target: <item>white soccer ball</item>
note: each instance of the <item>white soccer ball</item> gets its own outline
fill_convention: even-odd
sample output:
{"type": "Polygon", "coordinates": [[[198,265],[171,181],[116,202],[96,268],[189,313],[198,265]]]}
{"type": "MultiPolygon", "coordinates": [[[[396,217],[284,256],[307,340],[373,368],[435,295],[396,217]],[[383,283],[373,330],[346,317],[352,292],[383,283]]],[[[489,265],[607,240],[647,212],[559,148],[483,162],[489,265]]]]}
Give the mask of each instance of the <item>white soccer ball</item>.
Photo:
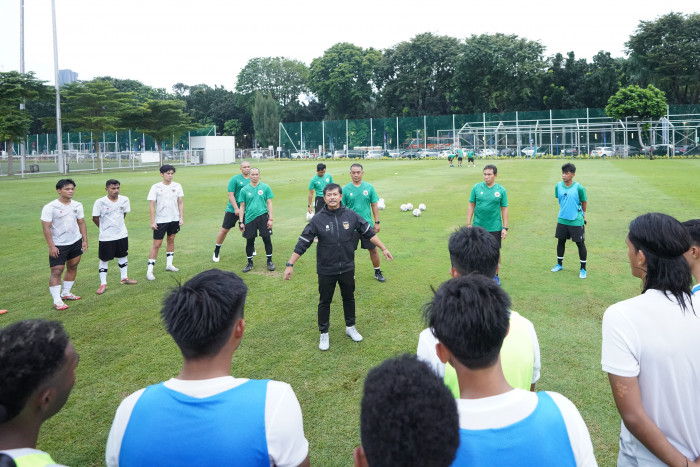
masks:
{"type": "Polygon", "coordinates": [[[378,202],[377,201],[377,206],[379,210],[384,210],[386,207],[385,203],[383,199],[384,198],[380,198],[378,202]]]}
{"type": "Polygon", "coordinates": [[[413,214],[415,217],[419,217],[421,214],[421,210],[419,209],[415,209],[413,210],[413,214]]]}
{"type": "Polygon", "coordinates": [[[406,205],[408,210],[413,210],[413,205],[410,203],[409,203],[406,205]]]}
{"type": "Polygon", "coordinates": [[[406,204],[402,204],[400,207],[401,211],[403,212],[408,211],[408,206],[406,204]]]}
{"type": "Polygon", "coordinates": [[[385,202],[384,198],[379,198],[378,203],[380,203],[384,204],[385,202]]]}
{"type": "Polygon", "coordinates": [[[422,203],[418,206],[418,210],[419,209],[422,211],[426,210],[426,205],[422,203]]]}
{"type": "Polygon", "coordinates": [[[313,218],[314,214],[307,211],[306,214],[306,220],[309,221],[313,218]]]}

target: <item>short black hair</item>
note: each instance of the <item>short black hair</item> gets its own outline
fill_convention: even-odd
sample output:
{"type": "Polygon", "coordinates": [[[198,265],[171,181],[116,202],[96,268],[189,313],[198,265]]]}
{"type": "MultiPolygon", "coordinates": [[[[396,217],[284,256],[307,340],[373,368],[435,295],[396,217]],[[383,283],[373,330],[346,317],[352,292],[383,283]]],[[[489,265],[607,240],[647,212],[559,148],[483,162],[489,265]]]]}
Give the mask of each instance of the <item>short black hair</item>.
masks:
{"type": "Polygon", "coordinates": [[[172,336],[185,358],[197,358],[216,355],[221,349],[230,335],[231,330],[238,319],[242,318],[247,289],[242,279],[232,272],[211,269],[198,274],[184,284],[177,287],[165,298],[161,313],[167,332],[172,336]]]}
{"type": "Polygon", "coordinates": [[[341,194],[342,196],[342,189],[339,184],[333,183],[329,183],[324,187],[323,192],[324,196],[327,192],[327,191],[331,191],[337,189],[338,189],[340,195],[341,194]]]}
{"type": "Polygon", "coordinates": [[[459,419],[455,399],[440,378],[423,362],[418,360],[415,355],[405,355],[400,357],[386,360],[380,365],[370,370],[365,380],[360,417],[361,441],[368,464],[372,467],[394,466],[447,467],[453,462],[459,445],[459,419]]]}
{"type": "Polygon", "coordinates": [[[700,246],[700,219],[691,219],[693,220],[688,220],[682,223],[682,224],[686,229],[690,235],[691,243],[696,246],[700,246]]]}
{"type": "Polygon", "coordinates": [[[107,179],[105,186],[106,188],[113,185],[120,185],[120,183],[118,180],[114,179],[109,179],[108,181],[107,179]]]}
{"type": "Polygon", "coordinates": [[[500,252],[495,238],[487,231],[481,227],[476,226],[474,227],[463,227],[453,232],[449,239],[448,248],[450,256],[451,264],[461,275],[466,275],[472,273],[476,273],[491,277],[495,275],[497,271],[500,252]]]}
{"type": "Polygon", "coordinates": [[[161,174],[171,171],[176,172],[176,168],[173,165],[168,164],[161,166],[160,169],[159,168],[161,174]]]}
{"type": "Polygon", "coordinates": [[[362,164],[358,163],[354,163],[352,164],[350,169],[352,170],[353,167],[359,167],[363,172],[363,168],[362,164]]]}
{"type": "Polygon", "coordinates": [[[496,166],[492,164],[487,164],[489,165],[486,165],[482,171],[482,172],[486,170],[491,169],[492,170],[494,175],[498,175],[497,174],[498,171],[496,166]]]}
{"type": "Polygon", "coordinates": [[[70,338],[60,322],[38,319],[15,322],[0,331],[0,424],[11,420],[21,412],[30,396],[47,380],[57,372],[66,360],[65,352],[70,338]]]}
{"type": "Polygon", "coordinates": [[[316,170],[317,172],[326,169],[326,165],[323,163],[318,163],[317,166],[316,170]]]}
{"type": "Polygon", "coordinates": [[[60,190],[64,187],[68,185],[72,185],[75,187],[77,186],[73,179],[60,179],[56,184],[56,190],[60,190]]]}
{"type": "Polygon", "coordinates": [[[572,163],[565,163],[561,169],[563,174],[565,172],[576,173],[576,168],[574,164],[572,163]]]}
{"type": "Polygon", "coordinates": [[[690,267],[683,255],[691,248],[690,235],[685,227],[676,219],[671,216],[661,213],[648,213],[637,217],[629,225],[628,239],[637,251],[641,250],[644,254],[646,261],[646,277],[643,284],[642,293],[650,289],[656,289],[674,295],[683,311],[687,309],[689,304],[692,310],[692,303],[690,290],[692,286],[692,276],[690,267]]]}
{"type": "Polygon", "coordinates": [[[497,362],[504,339],[508,333],[510,313],[509,309],[511,302],[505,291],[491,278],[476,274],[470,274],[452,279],[442,284],[435,293],[431,302],[427,303],[424,308],[424,316],[435,337],[450,351],[459,362],[471,369],[488,368],[497,362]]]}

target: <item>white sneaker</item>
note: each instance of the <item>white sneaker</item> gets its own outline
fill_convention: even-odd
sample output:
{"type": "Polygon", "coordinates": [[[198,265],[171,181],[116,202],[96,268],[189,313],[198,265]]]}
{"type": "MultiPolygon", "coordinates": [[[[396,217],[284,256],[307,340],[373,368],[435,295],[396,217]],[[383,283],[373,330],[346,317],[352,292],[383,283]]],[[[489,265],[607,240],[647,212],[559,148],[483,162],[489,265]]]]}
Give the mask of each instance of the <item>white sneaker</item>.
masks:
{"type": "Polygon", "coordinates": [[[363,338],[356,329],[354,325],[350,327],[346,327],[346,333],[353,341],[358,342],[362,341],[364,339],[363,338]]]}
{"type": "Polygon", "coordinates": [[[179,271],[179,269],[172,265],[168,265],[167,267],[166,265],[166,271],[177,272],[179,271]]]}
{"type": "Polygon", "coordinates": [[[218,263],[220,261],[220,257],[218,256],[214,253],[212,257],[212,261],[216,263],[218,263]]]}
{"type": "Polygon", "coordinates": [[[149,281],[155,280],[155,277],[153,273],[149,271],[150,272],[147,272],[146,276],[149,281]]]}
{"type": "Polygon", "coordinates": [[[329,349],[329,334],[327,333],[321,333],[320,337],[319,348],[320,350],[325,351],[329,349]]]}

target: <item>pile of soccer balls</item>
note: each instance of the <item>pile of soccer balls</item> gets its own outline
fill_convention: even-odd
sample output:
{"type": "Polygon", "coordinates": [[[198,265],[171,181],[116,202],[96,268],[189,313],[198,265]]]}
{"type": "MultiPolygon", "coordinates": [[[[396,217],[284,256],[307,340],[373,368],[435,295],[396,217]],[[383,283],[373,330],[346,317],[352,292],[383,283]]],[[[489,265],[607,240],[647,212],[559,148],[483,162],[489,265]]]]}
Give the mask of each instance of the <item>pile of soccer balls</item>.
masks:
{"type": "Polygon", "coordinates": [[[413,204],[409,203],[405,204],[401,204],[400,208],[402,212],[411,211],[415,217],[419,217],[424,210],[426,209],[426,205],[421,203],[422,204],[419,204],[418,208],[414,209],[413,204]]]}

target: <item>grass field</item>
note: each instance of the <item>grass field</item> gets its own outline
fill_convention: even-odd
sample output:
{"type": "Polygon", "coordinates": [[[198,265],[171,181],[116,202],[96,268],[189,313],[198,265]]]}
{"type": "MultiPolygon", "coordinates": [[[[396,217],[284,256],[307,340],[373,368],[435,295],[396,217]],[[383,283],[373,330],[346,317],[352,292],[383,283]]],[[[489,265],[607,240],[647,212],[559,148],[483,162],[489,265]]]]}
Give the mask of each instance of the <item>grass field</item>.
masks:
{"type": "MultiPolygon", "coordinates": [[[[259,254],[254,271],[243,276],[250,289],[246,309],[246,334],[233,362],[232,374],[242,377],[269,378],[290,382],[300,400],[313,465],[351,466],[353,447],[359,444],[359,402],[366,371],[388,357],[414,351],[422,328],[421,309],[435,287],[448,278],[447,235],[464,223],[470,186],[482,180],[480,168],[448,168],[445,161],[379,161],[365,163],[365,178],[386,201],[379,235],[396,259],[381,266],[388,280],[383,285],[374,280],[368,254],[361,250],[356,257],[357,328],[366,339],[357,345],[345,336],[338,295],[332,308],[329,352],[319,352],[316,322],[317,288],[314,250],[300,259],[291,282],[282,283],[282,270],[304,225],[309,179],[314,175],[315,161],[260,162],[262,180],[274,189],[274,258],[279,270],[268,273],[259,254]],[[420,219],[398,208],[406,202],[428,205],[420,219]]],[[[54,187],[58,176],[0,182],[4,202],[0,208],[4,234],[0,307],[10,311],[0,317],[0,327],[27,318],[51,318],[63,321],[80,355],[76,386],[64,410],[44,425],[38,444],[59,463],[76,466],[103,465],[105,442],[115,409],[126,394],[177,375],[181,362],[179,352],[159,321],[159,311],[164,294],[175,284],[216,265],[210,261],[215,238],[223,217],[228,179],[238,172],[237,165],[179,168],[175,176],[185,191],[185,224],[177,237],[175,261],[180,273],[165,273],[165,251],[158,259],[155,282],[145,280],[147,254],[152,241],[146,197],[150,185],[161,179],[157,171],[74,175],[77,185],[75,200],[82,202],[89,220],[95,199],[104,195],[104,181],[112,176],[121,180],[122,194],[131,198],[132,211],[127,217],[130,243],[129,276],[140,281],[136,286],[120,286],[117,263],[111,261],[106,295],[94,295],[99,283],[97,272],[97,228],[88,220],[89,248],[83,257],[73,291],[84,297],[64,312],[54,312],[48,289],[49,267],[39,218],[42,206],[57,196],[54,187]]],[[[561,160],[498,161],[498,182],[509,190],[510,232],[503,245],[501,277],[515,309],[535,323],[542,352],[542,375],[537,389],[561,392],[577,405],[589,427],[600,465],[615,465],[620,420],[614,406],[606,375],[600,369],[601,319],[606,306],[639,293],[640,283],[630,274],[624,241],[629,221],[643,212],[662,211],[683,220],[700,216],[699,160],[577,160],[577,180],[588,190],[588,280],[578,280],[578,257],[574,244],[568,243],[563,272],[549,273],[556,260],[554,230],[558,210],[552,187],[561,179],[561,160]]],[[[244,241],[233,230],[222,247],[220,268],[239,272],[245,264],[244,241]]],[[[331,161],[327,169],[342,186],[349,181],[349,161],[331,161]]]]}

